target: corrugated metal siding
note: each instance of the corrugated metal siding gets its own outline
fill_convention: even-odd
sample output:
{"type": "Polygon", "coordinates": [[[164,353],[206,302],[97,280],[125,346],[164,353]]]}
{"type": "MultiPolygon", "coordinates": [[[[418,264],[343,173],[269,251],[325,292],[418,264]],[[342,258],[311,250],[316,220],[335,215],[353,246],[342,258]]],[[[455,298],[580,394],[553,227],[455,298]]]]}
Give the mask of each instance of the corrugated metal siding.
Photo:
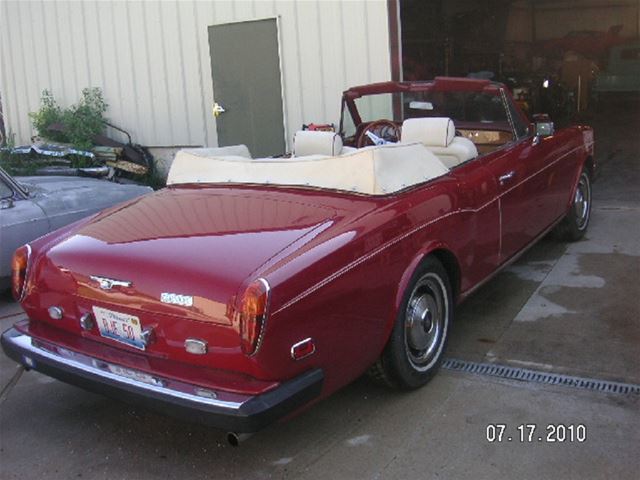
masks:
{"type": "Polygon", "coordinates": [[[27,142],[33,133],[27,113],[38,109],[41,90],[49,88],[62,106],[78,101],[82,87],[100,86],[110,107],[107,114],[113,123],[131,132],[136,142],[156,146],[187,145],[217,145],[215,122],[211,114],[213,98],[207,27],[215,24],[279,16],[285,113],[289,139],[304,122],[338,122],[340,93],[349,86],[390,79],[389,39],[386,0],[316,1],[151,1],[122,2],[64,1],[0,1],[0,90],[7,129],[14,133],[18,143],[27,142]]]}

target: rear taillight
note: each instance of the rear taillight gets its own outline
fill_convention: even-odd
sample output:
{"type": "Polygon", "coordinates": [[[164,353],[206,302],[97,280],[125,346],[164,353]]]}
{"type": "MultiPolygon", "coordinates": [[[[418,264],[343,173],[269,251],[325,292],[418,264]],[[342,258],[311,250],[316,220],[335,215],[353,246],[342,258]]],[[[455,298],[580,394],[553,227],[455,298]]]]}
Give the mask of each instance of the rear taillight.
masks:
{"type": "Polygon", "coordinates": [[[29,245],[24,245],[16,250],[12,259],[12,292],[14,297],[18,302],[22,299],[26,285],[27,268],[31,251],[29,245]]]}
{"type": "Polygon", "coordinates": [[[248,355],[254,354],[258,349],[268,314],[270,291],[269,285],[266,280],[260,278],[249,285],[243,295],[240,307],[240,331],[242,352],[248,355]]]}

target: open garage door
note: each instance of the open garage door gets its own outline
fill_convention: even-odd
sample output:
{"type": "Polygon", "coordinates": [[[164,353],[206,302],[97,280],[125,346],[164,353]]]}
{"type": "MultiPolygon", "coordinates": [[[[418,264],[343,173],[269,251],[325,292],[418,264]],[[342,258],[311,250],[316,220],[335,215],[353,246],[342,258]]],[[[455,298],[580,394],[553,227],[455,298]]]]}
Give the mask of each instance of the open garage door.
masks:
{"type": "Polygon", "coordinates": [[[636,0],[449,0],[411,1],[400,1],[403,62],[403,77],[407,80],[429,79],[439,75],[488,78],[507,84],[522,108],[530,114],[547,113],[558,123],[568,122],[596,108],[597,99],[612,94],[639,96],[640,92],[640,63],[638,38],[640,25],[640,3],[636,0]]]}

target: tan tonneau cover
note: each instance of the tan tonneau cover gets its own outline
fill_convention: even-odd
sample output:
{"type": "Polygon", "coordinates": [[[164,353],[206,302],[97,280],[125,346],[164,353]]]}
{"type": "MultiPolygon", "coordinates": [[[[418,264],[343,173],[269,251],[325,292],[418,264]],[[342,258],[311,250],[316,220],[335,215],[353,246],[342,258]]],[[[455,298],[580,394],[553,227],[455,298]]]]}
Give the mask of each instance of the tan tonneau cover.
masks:
{"type": "Polygon", "coordinates": [[[178,152],[170,170],[167,185],[197,183],[268,184],[290,186],[307,186],[348,191],[371,195],[382,195],[392,193],[446,174],[449,170],[439,159],[420,143],[406,144],[398,143],[360,149],[337,156],[322,156],[318,155],[286,158],[248,158],[248,151],[244,146],[225,147],[221,149],[189,149],[178,152]]]}

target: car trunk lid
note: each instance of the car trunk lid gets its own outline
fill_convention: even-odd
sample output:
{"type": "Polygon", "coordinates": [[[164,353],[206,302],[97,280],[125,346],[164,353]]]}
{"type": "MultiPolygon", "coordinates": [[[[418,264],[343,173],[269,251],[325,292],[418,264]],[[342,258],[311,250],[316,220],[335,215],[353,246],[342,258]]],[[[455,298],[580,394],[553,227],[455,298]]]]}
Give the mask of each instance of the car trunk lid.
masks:
{"type": "Polygon", "coordinates": [[[284,248],[330,221],[335,214],[333,208],[250,191],[232,192],[227,189],[168,189],[143,198],[125,208],[101,217],[79,229],[48,251],[46,260],[62,269],[73,281],[75,293],[80,297],[160,314],[175,315],[195,320],[224,324],[231,324],[230,307],[238,290],[254,271],[284,248]]]}

